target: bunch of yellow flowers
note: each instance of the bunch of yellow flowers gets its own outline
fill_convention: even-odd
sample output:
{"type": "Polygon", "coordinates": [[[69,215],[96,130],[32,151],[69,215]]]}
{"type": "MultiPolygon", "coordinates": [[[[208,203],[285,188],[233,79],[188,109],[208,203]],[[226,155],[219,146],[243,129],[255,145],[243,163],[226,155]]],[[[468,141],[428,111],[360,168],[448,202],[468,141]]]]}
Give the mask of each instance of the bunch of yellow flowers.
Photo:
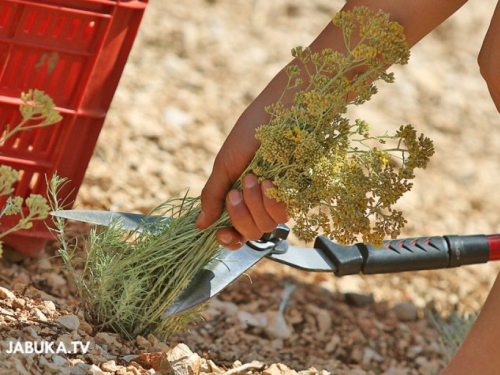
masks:
{"type": "Polygon", "coordinates": [[[307,86],[295,93],[293,105],[287,108],[280,100],[267,109],[271,116],[270,123],[257,128],[256,136],[261,145],[249,169],[261,178],[273,180],[277,188],[269,192],[270,196],[287,204],[289,214],[295,221],[294,231],[302,240],[309,241],[322,232],[342,244],[352,243],[360,234],[363,241],[379,245],[386,236],[396,237],[405,223],[402,213],[392,207],[405,192],[410,190],[415,168],[425,168],[434,150],[431,140],[417,133],[410,125],[402,126],[394,135],[371,136],[369,124],[361,120],[349,121],[345,116],[348,106],[362,104],[377,92],[374,82],[381,79],[387,82],[394,82],[393,74],[385,72],[388,65],[408,63],[409,55],[402,26],[389,20],[389,15],[382,12],[374,13],[365,7],[356,7],[351,12],[339,12],[332,22],[343,29],[347,54],[327,49],[315,54],[309,49],[295,48],[292,54],[305,66],[312,65],[315,69],[307,72],[308,82],[305,86],[298,66],[287,66],[289,81],[287,90],[307,86]],[[353,40],[359,41],[351,46],[353,40]]]}

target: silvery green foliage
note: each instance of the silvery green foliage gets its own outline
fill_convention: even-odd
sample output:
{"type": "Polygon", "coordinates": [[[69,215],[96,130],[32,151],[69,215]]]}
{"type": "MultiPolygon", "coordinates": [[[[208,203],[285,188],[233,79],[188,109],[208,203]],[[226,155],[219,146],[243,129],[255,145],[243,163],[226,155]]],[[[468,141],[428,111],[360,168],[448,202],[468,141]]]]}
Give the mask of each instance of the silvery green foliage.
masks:
{"type": "Polygon", "coordinates": [[[449,362],[454,355],[469,332],[477,318],[479,311],[476,312],[471,314],[465,313],[461,314],[454,312],[445,319],[437,312],[432,312],[428,313],[428,317],[440,335],[440,341],[443,353],[449,362]]]}

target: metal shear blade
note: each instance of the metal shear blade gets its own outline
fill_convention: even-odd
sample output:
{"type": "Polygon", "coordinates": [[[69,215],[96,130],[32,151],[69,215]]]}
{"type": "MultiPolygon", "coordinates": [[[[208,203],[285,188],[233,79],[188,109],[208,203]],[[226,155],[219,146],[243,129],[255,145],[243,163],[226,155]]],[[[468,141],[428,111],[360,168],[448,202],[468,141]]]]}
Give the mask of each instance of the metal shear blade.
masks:
{"type": "Polygon", "coordinates": [[[145,230],[152,231],[160,230],[162,228],[168,225],[171,219],[159,216],[152,216],[141,214],[121,212],[94,210],[60,210],[49,213],[53,216],[66,219],[79,221],[97,225],[106,226],[116,225],[125,231],[130,230],[135,230],[141,232],[145,230]]]}
{"type": "MultiPolygon", "coordinates": [[[[178,315],[207,301],[219,293],[264,257],[301,269],[311,271],[335,271],[335,266],[319,251],[315,249],[290,246],[285,239],[289,231],[288,227],[280,226],[272,233],[268,234],[260,241],[253,241],[246,244],[240,249],[236,251],[225,249],[199,271],[171,305],[162,314],[162,318],[178,315]]],[[[169,219],[163,217],[129,213],[92,210],[64,210],[52,212],[53,216],[105,226],[117,225],[124,230],[134,230],[141,231],[145,229],[150,230],[168,225],[169,219]]]]}

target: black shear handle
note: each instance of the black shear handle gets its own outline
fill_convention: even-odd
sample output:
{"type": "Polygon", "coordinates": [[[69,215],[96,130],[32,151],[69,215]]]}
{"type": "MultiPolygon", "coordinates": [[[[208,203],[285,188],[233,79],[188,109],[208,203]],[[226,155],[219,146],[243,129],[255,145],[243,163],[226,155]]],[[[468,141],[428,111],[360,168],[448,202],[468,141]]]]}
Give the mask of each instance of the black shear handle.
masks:
{"type": "Polygon", "coordinates": [[[401,239],[386,241],[379,249],[370,244],[359,243],[349,246],[343,246],[336,244],[325,237],[318,237],[315,242],[314,247],[321,250],[324,254],[336,267],[335,274],[339,276],[359,273],[370,274],[392,273],[408,271],[428,270],[455,267],[472,264],[485,263],[491,260],[497,260],[500,250],[500,235],[474,235],[464,236],[449,235],[441,236],[401,239]]]}

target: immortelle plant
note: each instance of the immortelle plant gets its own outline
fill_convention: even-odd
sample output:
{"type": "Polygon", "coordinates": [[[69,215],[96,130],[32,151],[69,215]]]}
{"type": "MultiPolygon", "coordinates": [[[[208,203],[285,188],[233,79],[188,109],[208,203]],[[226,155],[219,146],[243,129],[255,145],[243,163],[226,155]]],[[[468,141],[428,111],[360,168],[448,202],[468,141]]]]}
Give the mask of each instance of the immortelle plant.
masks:
{"type": "MultiPolygon", "coordinates": [[[[42,195],[36,194],[32,194],[25,199],[22,197],[12,195],[15,189],[14,185],[17,181],[19,177],[19,172],[11,167],[6,165],[0,165],[0,197],[6,202],[0,211],[0,223],[4,216],[15,215],[19,215],[19,220],[10,228],[0,233],[0,239],[18,230],[31,228],[35,220],[44,220],[48,215],[50,207],[47,201],[42,195]]],[[[22,117],[18,124],[5,124],[0,140],[0,145],[20,131],[30,131],[36,128],[45,127],[59,122],[62,118],[57,110],[54,109],[54,104],[51,98],[42,91],[38,90],[30,90],[26,93],[22,93],[21,96],[22,103],[19,108],[20,113],[22,117]]],[[[1,240],[0,242],[0,257],[2,254],[1,240]]]]}
{"type": "MultiPolygon", "coordinates": [[[[267,108],[271,120],[256,130],[256,137],[262,143],[254,158],[242,176],[251,173],[274,182],[277,188],[268,190],[267,195],[287,204],[289,216],[296,222],[293,229],[300,239],[308,242],[321,232],[344,245],[358,239],[380,245],[384,237],[397,237],[405,222],[401,212],[392,207],[411,186],[415,168],[424,168],[433,152],[432,142],[422,135],[418,136],[411,125],[402,126],[393,134],[371,135],[368,123],[362,120],[349,121],[345,116],[348,106],[366,103],[377,91],[374,82],[381,80],[389,83],[394,81],[393,74],[385,71],[390,64],[407,64],[409,53],[402,26],[389,20],[389,15],[359,6],[351,11],[341,12],[334,17],[333,24],[343,30],[346,54],[329,49],[316,53],[307,48],[296,47],[291,53],[306,67],[303,73],[297,65],[285,68],[289,79],[284,94],[293,89],[295,103],[286,107],[281,99],[267,108]]],[[[232,225],[226,211],[209,229],[199,230],[194,225],[200,211],[200,197],[184,197],[167,201],[151,213],[173,219],[161,230],[142,227],[124,234],[117,225],[92,231],[88,244],[88,252],[82,266],[76,266],[70,248],[60,250],[69,268],[73,270],[86,313],[93,322],[128,336],[151,333],[164,337],[181,328],[192,318],[192,312],[164,320],[159,319],[165,309],[187,285],[195,273],[209,261],[216,258],[220,249],[215,236],[217,230],[232,225]]],[[[240,178],[233,188],[242,187],[240,178]]]]}

